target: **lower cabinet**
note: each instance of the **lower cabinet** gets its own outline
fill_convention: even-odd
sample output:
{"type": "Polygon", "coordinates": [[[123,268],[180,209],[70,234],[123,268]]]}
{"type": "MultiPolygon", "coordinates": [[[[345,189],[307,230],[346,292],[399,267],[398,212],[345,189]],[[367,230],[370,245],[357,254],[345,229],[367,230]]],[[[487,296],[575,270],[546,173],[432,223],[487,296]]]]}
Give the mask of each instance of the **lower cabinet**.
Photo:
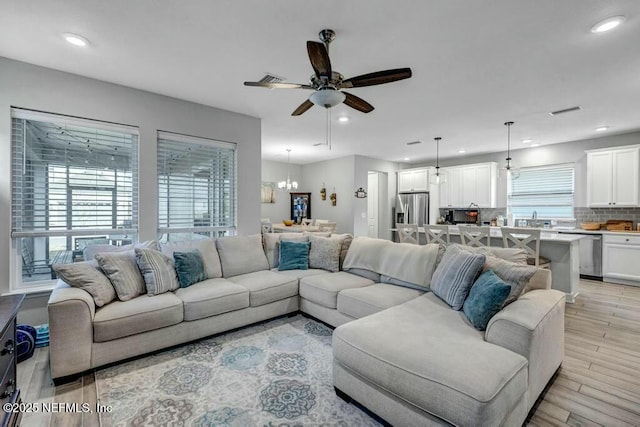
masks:
{"type": "Polygon", "coordinates": [[[609,282],[627,284],[640,286],[640,253],[640,236],[628,235],[603,235],[603,272],[604,280],[609,282]]]}

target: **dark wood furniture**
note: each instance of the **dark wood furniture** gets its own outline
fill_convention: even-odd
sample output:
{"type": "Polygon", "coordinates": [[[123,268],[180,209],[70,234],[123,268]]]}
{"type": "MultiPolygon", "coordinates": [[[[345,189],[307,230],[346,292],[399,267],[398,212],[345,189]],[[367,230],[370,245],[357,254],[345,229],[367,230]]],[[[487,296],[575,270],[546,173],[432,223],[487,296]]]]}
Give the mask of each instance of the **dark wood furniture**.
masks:
{"type": "MultiPolygon", "coordinates": [[[[0,297],[0,326],[2,329],[0,341],[0,378],[2,378],[0,385],[0,398],[2,406],[7,403],[20,404],[20,392],[17,386],[16,362],[16,317],[25,295],[10,295],[0,297]]],[[[0,424],[2,427],[9,426],[15,426],[19,424],[20,412],[16,411],[7,412],[3,410],[0,414],[1,419],[0,424]]]]}

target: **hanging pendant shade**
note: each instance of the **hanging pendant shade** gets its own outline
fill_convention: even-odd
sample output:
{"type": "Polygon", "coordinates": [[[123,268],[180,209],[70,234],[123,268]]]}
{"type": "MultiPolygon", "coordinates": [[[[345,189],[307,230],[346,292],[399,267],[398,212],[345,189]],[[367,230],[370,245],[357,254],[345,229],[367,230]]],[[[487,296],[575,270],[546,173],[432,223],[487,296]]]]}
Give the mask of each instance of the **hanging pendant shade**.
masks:
{"type": "Polygon", "coordinates": [[[517,179],[520,173],[518,168],[513,167],[511,163],[512,161],[510,150],[510,129],[514,122],[512,121],[508,121],[503,124],[507,127],[507,153],[506,164],[502,169],[506,171],[507,177],[511,177],[513,179],[517,179]]]}
{"type": "Polygon", "coordinates": [[[290,153],[291,149],[287,149],[287,176],[286,181],[282,181],[278,182],[278,188],[281,190],[286,191],[288,192],[292,190],[296,190],[298,187],[298,183],[295,181],[291,181],[290,176],[290,153]]]}
{"type": "Polygon", "coordinates": [[[442,172],[440,171],[439,162],[439,144],[442,138],[440,137],[435,137],[434,139],[436,142],[436,159],[435,174],[433,175],[435,184],[438,185],[444,184],[446,181],[446,175],[442,172]]]}

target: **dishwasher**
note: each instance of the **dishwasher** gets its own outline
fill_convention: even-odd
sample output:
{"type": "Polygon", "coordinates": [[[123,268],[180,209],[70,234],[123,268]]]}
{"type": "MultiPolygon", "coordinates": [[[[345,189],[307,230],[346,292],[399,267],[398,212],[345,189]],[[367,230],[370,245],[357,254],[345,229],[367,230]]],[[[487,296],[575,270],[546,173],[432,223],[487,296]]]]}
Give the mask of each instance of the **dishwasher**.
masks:
{"type": "Polygon", "coordinates": [[[602,251],[603,237],[601,233],[586,233],[578,231],[561,231],[562,234],[575,234],[585,236],[579,240],[579,258],[580,264],[579,266],[580,278],[603,281],[602,265],[603,255],[602,251]]]}

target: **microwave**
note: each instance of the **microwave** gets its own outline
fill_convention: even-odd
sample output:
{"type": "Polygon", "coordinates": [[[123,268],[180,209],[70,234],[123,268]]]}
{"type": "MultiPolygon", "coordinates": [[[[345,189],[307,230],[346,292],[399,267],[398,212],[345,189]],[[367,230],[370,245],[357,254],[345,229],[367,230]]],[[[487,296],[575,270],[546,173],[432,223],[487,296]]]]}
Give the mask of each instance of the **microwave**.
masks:
{"type": "Polygon", "coordinates": [[[447,223],[456,224],[480,224],[480,215],[478,209],[451,209],[446,211],[445,219],[447,223]]]}

